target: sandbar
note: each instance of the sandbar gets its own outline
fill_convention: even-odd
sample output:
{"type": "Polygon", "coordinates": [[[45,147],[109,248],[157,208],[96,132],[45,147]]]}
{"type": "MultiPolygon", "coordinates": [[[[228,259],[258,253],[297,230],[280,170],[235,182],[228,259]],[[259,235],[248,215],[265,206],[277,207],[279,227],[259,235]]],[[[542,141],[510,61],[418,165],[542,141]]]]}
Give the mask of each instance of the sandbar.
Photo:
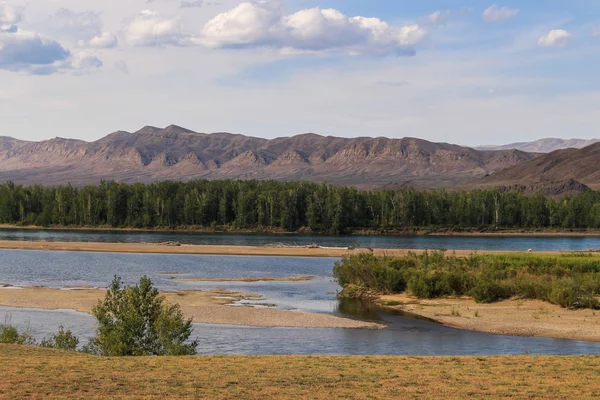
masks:
{"type": "Polygon", "coordinates": [[[470,298],[419,299],[405,294],[379,296],[377,303],[384,305],[393,304],[391,307],[399,309],[408,313],[429,318],[450,327],[480,332],[513,336],[540,337],[545,337],[596,342],[600,342],[600,311],[591,309],[571,310],[539,300],[529,300],[511,299],[489,304],[479,304],[470,298]]]}
{"type": "MultiPolygon", "coordinates": [[[[262,300],[261,295],[233,292],[225,290],[205,291],[163,292],[168,302],[179,304],[185,317],[199,323],[265,327],[329,328],[366,329],[382,329],[384,325],[337,317],[332,315],[282,310],[267,308],[235,307],[227,306],[234,300],[262,300]]],[[[0,290],[0,306],[23,308],[33,308],[53,310],[69,309],[90,314],[92,309],[105,294],[105,289],[60,290],[62,289],[25,287],[20,290],[0,290]]]]}
{"type": "MultiPolygon", "coordinates": [[[[425,250],[393,249],[372,249],[359,248],[353,249],[321,247],[284,247],[240,246],[194,245],[173,246],[147,243],[110,243],[88,242],[57,242],[35,241],[0,241],[0,249],[31,250],[60,251],[100,252],[123,253],[134,253],[202,255],[266,256],[311,257],[324,257],[339,258],[349,255],[373,252],[374,256],[388,256],[393,257],[406,256],[409,252],[420,253],[425,250]]],[[[459,256],[468,256],[474,253],[481,254],[492,254],[511,253],[506,251],[490,251],[452,250],[451,252],[459,256]]],[[[533,252],[538,254],[558,252],[537,252],[533,252]]]]}

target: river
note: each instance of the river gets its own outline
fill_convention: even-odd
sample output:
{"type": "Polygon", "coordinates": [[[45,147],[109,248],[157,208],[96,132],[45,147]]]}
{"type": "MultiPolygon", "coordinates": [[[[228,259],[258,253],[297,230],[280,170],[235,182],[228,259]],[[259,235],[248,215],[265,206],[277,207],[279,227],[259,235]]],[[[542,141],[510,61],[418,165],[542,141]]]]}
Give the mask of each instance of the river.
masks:
{"type": "Polygon", "coordinates": [[[500,237],[488,236],[343,236],[232,234],[169,233],[151,232],[106,231],[82,230],[41,230],[19,229],[0,229],[0,240],[25,241],[86,242],[135,243],[159,243],[169,241],[175,241],[184,244],[240,246],[262,246],[280,243],[290,245],[309,245],[315,243],[325,247],[339,247],[356,246],[365,248],[402,249],[423,249],[524,251],[531,249],[538,251],[581,251],[600,248],[600,237],[568,237],[504,236],[500,237]]]}
{"type": "MultiPolygon", "coordinates": [[[[386,322],[390,327],[382,330],[267,328],[195,324],[195,334],[200,341],[199,354],[284,354],[387,355],[483,355],[516,354],[600,354],[600,344],[558,339],[515,337],[487,334],[449,328],[430,321],[349,302],[337,302],[336,293],[339,288],[332,278],[332,269],[335,258],[254,257],[134,254],[0,250],[0,282],[25,286],[44,286],[61,288],[67,286],[85,286],[106,287],[115,275],[121,276],[126,283],[135,283],[143,274],[148,275],[162,290],[208,289],[218,287],[258,293],[265,296],[265,302],[277,304],[278,308],[326,313],[360,319],[386,322]],[[164,271],[180,272],[186,277],[210,278],[309,275],[317,277],[313,281],[290,282],[228,282],[224,283],[178,282],[158,273],[164,271]]],[[[85,342],[93,333],[94,319],[88,315],[66,310],[54,311],[0,307],[0,317],[22,328],[29,327],[37,339],[56,331],[59,324],[70,328],[85,342]]]]}

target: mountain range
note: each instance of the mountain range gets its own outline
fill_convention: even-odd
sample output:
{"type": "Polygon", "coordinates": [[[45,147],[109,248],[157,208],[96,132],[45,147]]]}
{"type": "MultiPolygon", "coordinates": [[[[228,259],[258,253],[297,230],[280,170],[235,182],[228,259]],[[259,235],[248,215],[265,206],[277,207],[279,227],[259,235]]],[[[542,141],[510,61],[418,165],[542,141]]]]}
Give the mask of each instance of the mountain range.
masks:
{"type": "Polygon", "coordinates": [[[435,143],[415,138],[392,139],[381,137],[341,138],[310,133],[274,139],[266,139],[228,133],[199,133],[174,125],[163,128],[147,126],[136,132],[117,131],[95,142],[59,138],[38,142],[31,142],[0,136],[0,180],[26,184],[96,184],[102,180],[114,180],[128,183],[164,180],[219,179],[263,179],[311,181],[353,185],[363,188],[395,187],[408,186],[427,188],[441,187],[452,188],[503,187],[509,190],[543,191],[552,194],[584,190],[589,186],[600,186],[600,172],[595,169],[600,159],[600,143],[580,149],[566,149],[543,154],[551,146],[583,145],[583,141],[566,141],[551,139],[518,145],[537,151],[525,151],[515,148],[477,149],[446,143],[435,143]]]}
{"type": "Polygon", "coordinates": [[[542,153],[549,153],[560,149],[575,148],[580,149],[596,143],[600,141],[600,139],[569,139],[549,138],[545,138],[529,142],[521,142],[504,145],[492,145],[476,147],[474,148],[478,150],[504,150],[515,149],[527,152],[542,153]]]}
{"type": "Polygon", "coordinates": [[[595,143],[581,149],[572,148],[554,151],[494,173],[482,179],[481,183],[487,186],[494,186],[510,184],[529,184],[533,182],[554,182],[568,178],[584,184],[594,189],[600,189],[600,143],[595,143]]]}
{"type": "Polygon", "coordinates": [[[205,134],[172,125],[163,129],[147,126],[134,133],[119,131],[93,142],[58,138],[40,142],[30,142],[0,136],[0,180],[11,180],[18,183],[63,184],[67,182],[78,185],[98,182],[103,179],[127,182],[146,182],[171,179],[184,180],[201,178],[210,179],[260,179],[325,181],[329,183],[374,187],[390,184],[429,187],[449,186],[483,176],[532,159],[536,155],[517,150],[485,151],[444,143],[434,143],[414,138],[393,139],[383,138],[344,138],[306,134],[270,140],[227,133],[205,134]]]}

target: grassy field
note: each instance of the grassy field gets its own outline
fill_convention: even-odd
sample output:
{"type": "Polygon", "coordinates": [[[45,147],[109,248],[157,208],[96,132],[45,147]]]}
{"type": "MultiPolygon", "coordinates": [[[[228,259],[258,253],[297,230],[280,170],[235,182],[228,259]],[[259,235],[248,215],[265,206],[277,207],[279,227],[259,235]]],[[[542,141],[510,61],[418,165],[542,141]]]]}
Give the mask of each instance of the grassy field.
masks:
{"type": "Polygon", "coordinates": [[[451,398],[524,398],[555,399],[559,398],[590,399],[600,397],[600,357],[407,357],[308,357],[294,356],[144,358],[103,358],[39,348],[9,345],[0,345],[0,364],[3,368],[0,383],[0,398],[96,398],[100,397],[126,399],[153,398],[206,399],[296,399],[300,398],[323,399],[342,398],[351,399],[410,398],[428,399],[451,398]]]}

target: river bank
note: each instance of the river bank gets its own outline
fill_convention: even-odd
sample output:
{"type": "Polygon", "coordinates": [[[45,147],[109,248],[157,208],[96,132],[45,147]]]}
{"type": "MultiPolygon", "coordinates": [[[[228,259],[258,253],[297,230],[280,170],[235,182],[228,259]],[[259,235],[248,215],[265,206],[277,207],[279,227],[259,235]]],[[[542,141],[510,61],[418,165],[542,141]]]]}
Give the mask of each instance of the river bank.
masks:
{"type": "Polygon", "coordinates": [[[589,309],[570,310],[562,307],[538,300],[527,300],[513,299],[487,304],[476,303],[472,298],[419,299],[405,294],[381,295],[375,302],[382,306],[401,310],[408,313],[428,318],[449,327],[487,333],[514,336],[530,336],[587,341],[594,342],[600,342],[600,311],[589,309]]]}
{"type": "MultiPolygon", "coordinates": [[[[600,229],[557,229],[543,228],[539,229],[519,228],[467,227],[463,228],[457,227],[433,227],[427,228],[418,227],[414,228],[391,228],[387,229],[375,228],[359,228],[347,233],[346,236],[460,236],[469,237],[473,236],[494,237],[600,237],[600,229]]],[[[206,227],[198,226],[187,226],[167,228],[163,227],[149,228],[121,228],[109,226],[25,226],[6,224],[0,224],[0,230],[26,230],[59,231],[106,232],[173,233],[214,234],[260,234],[276,236],[280,235],[285,236],[301,235],[308,236],[328,236],[328,232],[318,232],[305,227],[295,231],[288,231],[281,228],[259,227],[251,229],[242,229],[229,226],[206,227]]]]}
{"type": "MultiPolygon", "coordinates": [[[[281,310],[269,308],[260,308],[240,306],[229,306],[233,301],[244,300],[257,301],[263,299],[260,295],[222,290],[204,291],[162,292],[168,302],[179,304],[185,317],[199,323],[264,327],[332,328],[357,329],[382,329],[383,325],[337,317],[332,315],[281,310]]],[[[55,289],[51,288],[27,287],[21,288],[7,287],[0,290],[0,306],[20,308],[33,308],[51,310],[68,309],[90,314],[92,309],[105,294],[105,290],[88,288],[55,289]]]]}
{"type": "MultiPolygon", "coordinates": [[[[410,253],[421,253],[426,250],[392,249],[338,248],[303,246],[290,247],[246,246],[198,245],[174,245],[170,243],[161,244],[149,243],[112,243],[90,242],[57,242],[35,241],[0,241],[0,249],[60,251],[126,253],[153,254],[211,255],[260,256],[309,257],[324,257],[339,258],[349,255],[372,253],[376,256],[402,257],[410,253]]],[[[484,254],[495,254],[510,253],[506,251],[488,251],[454,250],[451,253],[457,256],[468,256],[473,253],[484,254]]],[[[534,252],[538,254],[551,254],[560,252],[534,252]]]]}

